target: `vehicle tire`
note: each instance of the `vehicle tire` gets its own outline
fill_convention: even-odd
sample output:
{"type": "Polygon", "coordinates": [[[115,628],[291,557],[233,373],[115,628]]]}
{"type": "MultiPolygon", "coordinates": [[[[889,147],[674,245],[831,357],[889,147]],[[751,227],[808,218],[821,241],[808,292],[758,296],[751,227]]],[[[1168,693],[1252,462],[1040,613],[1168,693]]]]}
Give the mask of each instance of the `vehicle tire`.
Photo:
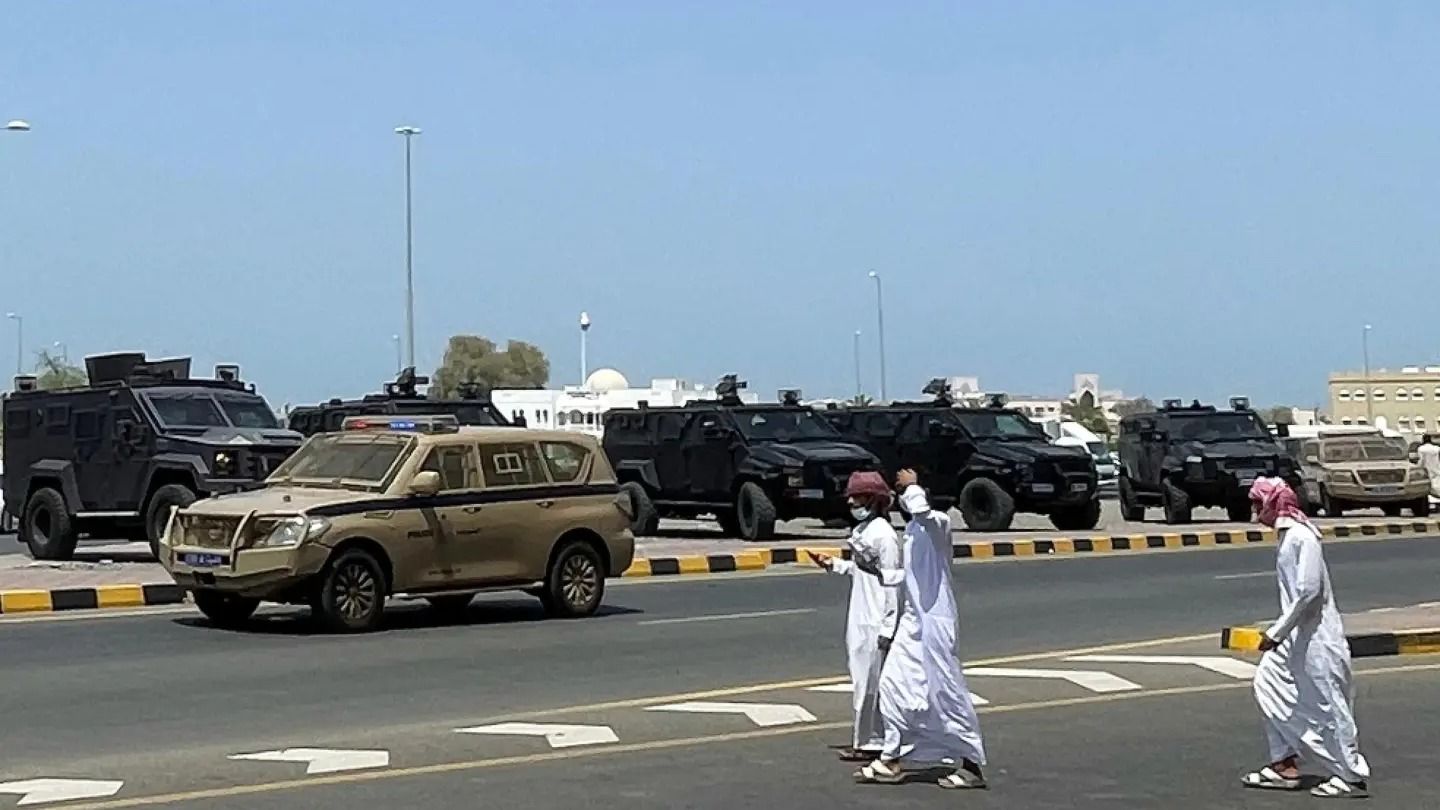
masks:
{"type": "Polygon", "coordinates": [[[605,572],[600,555],[589,542],[574,541],[567,544],[556,554],[548,571],[540,597],[547,614],[556,618],[579,618],[593,616],[602,604],[605,588],[605,572]]]}
{"type": "MultiPolygon", "coordinates": [[[[1253,516],[1253,510],[1250,502],[1248,496],[1243,500],[1236,499],[1227,505],[1227,517],[1232,522],[1249,522],[1253,516]]],[[[1303,511],[1304,507],[1303,502],[1301,505],[1303,511]]]]}
{"type": "Polygon", "coordinates": [[[1392,518],[1400,517],[1404,508],[1404,504],[1384,504],[1382,507],[1382,511],[1385,516],[1392,518]]]}
{"type": "Polygon", "coordinates": [[[959,507],[967,528],[973,531],[992,532],[1008,530],[1012,524],[1016,509],[1015,498],[993,480],[985,478],[977,478],[966,484],[960,492],[959,507]]]}
{"type": "Polygon", "coordinates": [[[1057,510],[1051,514],[1050,519],[1056,528],[1063,531],[1089,531],[1095,529],[1100,522],[1102,509],[1100,501],[1096,499],[1088,502],[1084,505],[1057,510]]]}
{"type": "Polygon", "coordinates": [[[1123,520],[1130,523],[1143,522],[1145,515],[1145,507],[1137,501],[1132,484],[1127,476],[1120,476],[1117,486],[1119,503],[1123,520]]]}
{"type": "Polygon", "coordinates": [[[38,490],[31,495],[24,508],[24,517],[20,525],[21,538],[28,547],[33,558],[37,560],[68,560],[72,558],[78,539],[78,535],[64,498],[58,490],[46,487],[38,490]]]}
{"type": "Polygon", "coordinates": [[[378,628],[382,620],[387,589],[383,567],[370,552],[358,548],[353,548],[340,554],[328,563],[321,578],[319,592],[316,597],[314,606],[317,619],[330,631],[344,633],[367,632],[378,628]]]}
{"type": "Polygon", "coordinates": [[[220,628],[234,629],[243,626],[252,616],[260,604],[260,600],[217,591],[194,591],[193,596],[196,605],[212,624],[220,628]]]}
{"type": "Polygon", "coordinates": [[[620,489],[629,498],[633,517],[631,525],[632,532],[637,536],[650,536],[655,534],[658,529],[659,516],[654,504],[644,486],[638,482],[631,481],[621,485],[620,489]]]}
{"type": "Polygon", "coordinates": [[[168,484],[157,489],[151,496],[145,512],[145,536],[152,552],[158,557],[158,544],[167,526],[172,508],[183,509],[194,503],[197,498],[196,494],[189,487],[178,484],[168,484]]]}
{"type": "Polygon", "coordinates": [[[449,594],[429,597],[425,599],[436,612],[452,617],[461,617],[466,614],[476,594],[471,592],[464,594],[449,594]]]}
{"type": "Polygon", "coordinates": [[[760,486],[753,482],[745,482],[741,487],[737,496],[737,519],[740,537],[748,541],[766,540],[773,536],[777,517],[776,509],[770,498],[760,486]]]}
{"type": "Polygon", "coordinates": [[[1431,512],[1431,505],[1428,497],[1423,497],[1412,503],[1410,508],[1415,518],[1426,518],[1430,516],[1431,512]]]}
{"type": "Polygon", "coordinates": [[[1165,522],[1172,525],[1179,524],[1187,524],[1192,521],[1193,511],[1188,493],[1168,478],[1162,481],[1162,498],[1165,522]]]}
{"type": "Polygon", "coordinates": [[[1345,511],[1341,503],[1331,498],[1327,490],[1322,488],[1321,493],[1321,505],[1326,517],[1335,518],[1343,517],[1345,511]]]}

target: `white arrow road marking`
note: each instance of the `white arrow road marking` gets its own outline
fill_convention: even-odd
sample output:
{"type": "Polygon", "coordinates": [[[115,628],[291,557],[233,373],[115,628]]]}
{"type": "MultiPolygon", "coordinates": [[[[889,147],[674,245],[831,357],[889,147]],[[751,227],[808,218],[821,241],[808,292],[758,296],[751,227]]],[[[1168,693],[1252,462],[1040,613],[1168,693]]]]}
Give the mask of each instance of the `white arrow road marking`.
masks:
{"type": "Polygon", "coordinates": [[[1248,680],[1254,678],[1256,666],[1243,660],[1222,656],[1193,656],[1093,655],[1067,658],[1063,660],[1077,662],[1193,665],[1240,680],[1248,680]]]}
{"type": "MultiPolygon", "coordinates": [[[[806,688],[806,691],[828,693],[853,693],[853,688],[852,684],[848,682],[825,685],[806,688]]],[[[970,694],[972,704],[978,706],[989,705],[990,701],[972,692],[970,694]]]]}
{"type": "Polygon", "coordinates": [[[456,733],[483,735],[506,735],[543,736],[552,748],[561,748],[619,742],[619,738],[609,726],[595,725],[538,724],[531,723],[510,722],[491,725],[456,729],[456,733]]]}
{"type": "Polygon", "coordinates": [[[1143,688],[1138,684],[1104,671],[1031,669],[985,667],[966,668],[966,676],[986,676],[1043,679],[1062,679],[1094,692],[1105,693],[1138,690],[1143,688]]]}
{"type": "Polygon", "coordinates": [[[389,752],[384,750],[367,750],[300,748],[285,749],[234,755],[227,758],[234,760],[307,763],[306,774],[321,774],[362,769],[388,767],[390,760],[389,752]]]}
{"type": "Polygon", "coordinates": [[[721,714],[744,714],[758,726],[775,726],[816,721],[816,717],[801,706],[790,704],[699,702],[680,703],[649,707],[646,711],[658,711],[721,714]]]}
{"type": "Polygon", "coordinates": [[[18,805],[29,805],[94,798],[103,798],[115,795],[123,785],[123,781],[49,778],[40,778],[22,781],[0,782],[0,794],[21,795],[18,805]]]}

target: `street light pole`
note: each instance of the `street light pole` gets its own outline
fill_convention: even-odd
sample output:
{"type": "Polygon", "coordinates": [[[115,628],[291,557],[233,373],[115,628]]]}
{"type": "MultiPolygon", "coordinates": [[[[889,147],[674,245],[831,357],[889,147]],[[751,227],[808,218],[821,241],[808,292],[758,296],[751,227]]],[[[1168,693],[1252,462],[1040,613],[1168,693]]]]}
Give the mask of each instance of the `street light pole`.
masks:
{"type": "Polygon", "coordinates": [[[404,371],[404,366],[401,339],[400,335],[394,334],[392,338],[395,350],[396,368],[397,375],[404,371]]]}
{"type": "Polygon", "coordinates": [[[65,343],[59,341],[53,342],[53,348],[59,350],[62,363],[68,367],[68,348],[65,343]]]}
{"type": "Polygon", "coordinates": [[[591,325],[591,321],[586,311],[580,314],[579,324],[581,332],[580,349],[580,362],[581,368],[580,385],[584,386],[588,379],[588,332],[591,325]]]}
{"type": "Polygon", "coordinates": [[[880,376],[880,398],[882,402],[887,401],[887,379],[885,349],[885,340],[883,292],[881,276],[877,271],[871,270],[868,276],[875,281],[878,330],[878,336],[880,376]]]}
{"type": "Polygon", "coordinates": [[[406,332],[409,367],[416,367],[415,350],[413,260],[412,174],[412,138],[422,132],[417,126],[403,126],[395,129],[396,133],[403,136],[405,140],[405,192],[406,214],[406,332]]]}
{"type": "Polygon", "coordinates": [[[853,350],[854,358],[856,394],[856,404],[859,404],[859,400],[863,393],[863,389],[861,373],[861,365],[860,356],[862,331],[857,329],[854,332],[853,350]]]}
{"type": "Polygon", "coordinates": [[[1365,399],[1367,407],[1367,424],[1374,425],[1373,400],[1374,393],[1370,383],[1370,360],[1368,343],[1372,325],[1367,324],[1363,326],[1362,337],[1362,345],[1364,368],[1365,399]]]}
{"type": "Polygon", "coordinates": [[[23,316],[15,312],[10,312],[6,314],[7,319],[16,321],[17,333],[16,364],[16,376],[23,374],[24,341],[23,316]]]}

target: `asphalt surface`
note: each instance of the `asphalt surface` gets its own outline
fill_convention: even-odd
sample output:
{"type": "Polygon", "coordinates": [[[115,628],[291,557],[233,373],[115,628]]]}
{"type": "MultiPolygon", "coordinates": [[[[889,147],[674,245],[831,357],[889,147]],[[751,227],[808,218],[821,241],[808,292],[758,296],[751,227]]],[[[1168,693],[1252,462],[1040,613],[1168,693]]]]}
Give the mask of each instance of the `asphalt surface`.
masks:
{"type": "MultiPolygon", "coordinates": [[[[195,806],[338,807],[360,801],[414,807],[495,804],[582,802],[598,806],[691,807],[873,804],[902,807],[941,799],[924,784],[874,794],[850,785],[823,745],[844,740],[847,696],[806,690],[842,676],[845,581],[837,576],[782,573],[615,584],[602,617],[574,622],[546,621],[527,597],[482,598],[460,624],[444,624],[425,608],[397,606],[384,633],[360,637],[313,636],[301,613],[277,611],[246,632],[217,631],[187,609],[122,617],[0,621],[0,672],[5,696],[0,734],[0,783],[44,777],[124,780],[115,801],[160,796],[144,804],[195,806]],[[302,786],[304,765],[229,760],[235,754],[301,747],[390,751],[390,771],[357,771],[302,786]],[[609,725],[620,738],[613,748],[556,749],[535,738],[457,735],[453,729],[508,720],[609,725]],[[805,707],[816,719],[800,727],[759,728],[744,717],[649,711],[650,704],[697,700],[771,702],[805,707]]],[[[1262,752],[1245,684],[1195,667],[1063,664],[1053,652],[1169,637],[1158,649],[1189,655],[1218,655],[1218,627],[1269,617],[1274,611],[1273,547],[960,564],[955,567],[968,665],[1020,656],[1019,666],[1099,667],[1130,679],[1145,691],[1217,687],[1210,691],[1111,701],[1066,682],[971,675],[971,688],[992,702],[996,790],[979,800],[998,804],[1011,788],[1032,797],[1015,806],[1068,806],[1070,779],[1089,806],[1278,806],[1233,793],[1234,777],[1262,752]]],[[[1434,600],[1440,539],[1327,542],[1326,553],[1343,609],[1353,611],[1434,600]]],[[[1400,782],[1402,758],[1430,750],[1418,744],[1440,707],[1436,672],[1382,674],[1362,690],[1364,728],[1383,728],[1382,772],[1400,782]]],[[[1434,787],[1406,770],[1414,791],[1434,787]]]]}

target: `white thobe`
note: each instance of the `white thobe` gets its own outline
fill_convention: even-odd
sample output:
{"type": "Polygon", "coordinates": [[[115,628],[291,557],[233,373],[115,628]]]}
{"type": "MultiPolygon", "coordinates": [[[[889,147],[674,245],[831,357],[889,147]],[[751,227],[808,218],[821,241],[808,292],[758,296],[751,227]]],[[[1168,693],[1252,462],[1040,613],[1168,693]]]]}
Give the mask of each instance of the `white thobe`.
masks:
{"type": "Polygon", "coordinates": [[[1421,444],[1417,451],[1421,466],[1425,469],[1430,481],[1431,493],[1432,497],[1440,497],[1440,445],[1430,444],[1421,444]]]}
{"type": "Polygon", "coordinates": [[[1281,616],[1265,633],[1280,646],[1263,655],[1254,679],[1254,692],[1265,722],[1270,760],[1275,763],[1293,755],[1317,759],[1334,775],[1352,783],[1369,778],[1369,765],[1359,750],[1353,710],[1354,695],[1349,646],[1334,598],[1318,535],[1308,524],[1283,517],[1276,524],[1281,537],[1277,555],[1281,616]]]}
{"type": "Polygon", "coordinates": [[[899,599],[900,611],[897,631],[881,672],[880,708],[885,724],[884,760],[904,759],[913,764],[930,765],[967,759],[984,765],[985,755],[976,715],[957,655],[958,614],[951,582],[952,544],[950,516],[938,510],[931,510],[923,489],[912,484],[901,496],[901,505],[912,516],[905,529],[898,561],[892,553],[881,558],[882,581],[900,586],[899,599]]]}
{"type": "Polygon", "coordinates": [[[893,637],[897,619],[897,596],[895,587],[883,584],[877,575],[868,572],[878,572],[882,546],[898,548],[898,536],[885,517],[871,519],[853,529],[848,541],[854,561],[836,560],[831,571],[850,576],[851,584],[846,631],[848,666],[852,687],[854,727],[852,745],[856,749],[878,751],[883,745],[884,731],[879,710],[879,679],[884,656],[880,647],[880,639],[893,637]]]}

